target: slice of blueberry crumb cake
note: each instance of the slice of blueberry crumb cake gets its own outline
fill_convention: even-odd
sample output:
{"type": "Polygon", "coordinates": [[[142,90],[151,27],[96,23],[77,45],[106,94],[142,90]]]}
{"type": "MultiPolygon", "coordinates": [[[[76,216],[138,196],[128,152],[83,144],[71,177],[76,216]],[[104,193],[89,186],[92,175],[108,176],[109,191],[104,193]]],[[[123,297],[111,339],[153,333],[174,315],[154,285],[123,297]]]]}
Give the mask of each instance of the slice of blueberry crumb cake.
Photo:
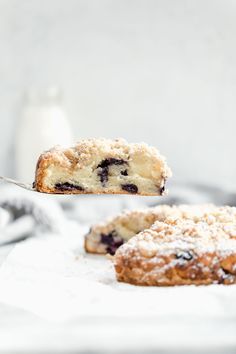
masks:
{"type": "Polygon", "coordinates": [[[56,147],[42,154],[39,159],[37,165],[34,186],[37,191],[46,193],[73,194],[128,194],[151,195],[163,195],[165,190],[165,185],[166,179],[172,174],[166,163],[165,158],[160,155],[158,150],[143,143],[128,144],[125,140],[121,139],[112,140],[106,139],[88,139],[80,142],[73,147],[66,149],[56,147]]]}

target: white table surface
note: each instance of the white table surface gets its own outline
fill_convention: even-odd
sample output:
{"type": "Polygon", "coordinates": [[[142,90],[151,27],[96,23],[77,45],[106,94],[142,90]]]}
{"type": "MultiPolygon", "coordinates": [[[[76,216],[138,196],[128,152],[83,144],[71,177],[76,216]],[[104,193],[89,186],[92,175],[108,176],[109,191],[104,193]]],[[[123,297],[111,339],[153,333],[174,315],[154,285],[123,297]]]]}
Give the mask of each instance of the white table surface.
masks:
{"type": "MultiPolygon", "coordinates": [[[[236,353],[236,315],[224,320],[210,321],[194,318],[188,319],[179,317],[174,319],[163,318],[160,322],[150,318],[139,320],[123,316],[110,318],[104,317],[80,317],[65,323],[56,323],[39,316],[29,311],[0,302],[0,354],[8,354],[61,353],[65,354],[76,353],[154,353],[214,353],[218,354],[236,353]]],[[[84,221],[93,214],[93,223],[98,213],[107,215],[111,205],[106,198],[91,202],[91,198],[83,198],[76,206],[76,212],[84,221]],[[99,207],[96,206],[99,201],[99,207]]],[[[124,199],[116,200],[112,197],[112,209],[115,214],[123,207],[124,199]]],[[[12,248],[12,245],[7,247],[0,247],[0,267],[12,248]]],[[[132,207],[132,200],[129,199],[130,207],[132,207]]]]}
{"type": "MultiPolygon", "coordinates": [[[[8,354],[9,353],[63,353],[67,354],[72,353],[104,353],[108,352],[121,353],[179,353],[235,353],[236,347],[236,334],[235,336],[236,324],[235,319],[231,319],[218,323],[214,323],[214,330],[212,323],[207,321],[203,322],[198,320],[185,321],[163,321],[159,324],[155,323],[150,319],[145,323],[124,318],[117,319],[99,318],[84,318],[64,324],[53,323],[23,310],[6,305],[0,303],[0,353],[8,354]],[[186,340],[191,335],[191,347],[186,344],[186,340]],[[217,336],[215,336],[215,328],[217,328],[217,336]],[[169,338],[168,344],[164,338],[169,338]]],[[[0,262],[2,263],[12,247],[5,247],[0,249],[0,262]]]]}

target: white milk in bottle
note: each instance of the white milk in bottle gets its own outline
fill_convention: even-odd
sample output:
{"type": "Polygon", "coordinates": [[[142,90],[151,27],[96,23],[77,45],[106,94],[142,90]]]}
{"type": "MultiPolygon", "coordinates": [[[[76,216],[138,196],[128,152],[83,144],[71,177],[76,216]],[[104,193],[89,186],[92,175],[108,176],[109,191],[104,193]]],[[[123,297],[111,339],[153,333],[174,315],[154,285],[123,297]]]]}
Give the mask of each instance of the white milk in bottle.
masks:
{"type": "Polygon", "coordinates": [[[67,116],[61,101],[61,95],[58,89],[54,88],[49,88],[43,95],[39,95],[31,91],[26,95],[16,135],[15,155],[16,159],[16,174],[18,179],[23,182],[33,182],[37,160],[39,156],[43,151],[47,150],[56,145],[67,147],[73,144],[72,134],[67,116]]]}

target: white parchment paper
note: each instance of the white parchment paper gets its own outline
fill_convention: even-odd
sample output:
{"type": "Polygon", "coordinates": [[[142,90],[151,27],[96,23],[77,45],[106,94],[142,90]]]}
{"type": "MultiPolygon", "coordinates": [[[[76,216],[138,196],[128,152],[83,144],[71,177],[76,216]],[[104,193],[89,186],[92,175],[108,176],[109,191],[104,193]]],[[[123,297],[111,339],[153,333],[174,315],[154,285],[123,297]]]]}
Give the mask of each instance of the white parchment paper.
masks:
{"type": "Polygon", "coordinates": [[[0,302],[22,308],[50,321],[62,322],[79,318],[103,317],[130,318],[136,319],[147,318],[154,320],[189,317],[196,318],[217,320],[228,319],[232,320],[236,319],[236,286],[230,286],[216,285],[204,287],[191,286],[162,288],[154,287],[140,287],[116,282],[112,261],[103,256],[88,255],[83,252],[83,237],[87,227],[80,227],[73,223],[68,223],[68,233],[63,236],[49,234],[34,238],[16,245],[0,268],[0,302]]]}

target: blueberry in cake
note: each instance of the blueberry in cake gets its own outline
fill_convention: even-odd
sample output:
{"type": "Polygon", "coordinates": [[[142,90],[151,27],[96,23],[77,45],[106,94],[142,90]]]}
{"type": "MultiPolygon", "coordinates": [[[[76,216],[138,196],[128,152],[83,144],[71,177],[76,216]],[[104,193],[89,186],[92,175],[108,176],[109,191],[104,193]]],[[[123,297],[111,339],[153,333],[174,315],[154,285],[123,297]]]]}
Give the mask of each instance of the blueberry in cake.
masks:
{"type": "Polygon", "coordinates": [[[228,217],[226,214],[226,222],[219,222],[215,221],[211,218],[205,218],[204,221],[196,221],[189,219],[166,218],[165,222],[156,221],[150,229],[145,230],[132,238],[117,250],[114,257],[114,264],[118,281],[139,285],[159,286],[182,285],[205,285],[214,283],[223,284],[236,284],[236,223],[227,221],[228,217]]]}
{"type": "Polygon", "coordinates": [[[129,240],[132,237],[145,229],[150,228],[155,221],[164,221],[169,216],[177,218],[189,218],[196,221],[204,218],[221,220],[221,218],[225,220],[225,215],[228,215],[229,220],[236,220],[236,209],[227,207],[220,208],[210,204],[206,204],[204,205],[182,205],[176,206],[160,205],[153,208],[148,208],[140,210],[129,211],[125,212],[106,221],[92,226],[89,232],[85,237],[85,248],[87,252],[102,254],[109,253],[113,255],[118,247],[129,240]]]}
{"type": "Polygon", "coordinates": [[[128,144],[125,140],[121,139],[112,140],[106,139],[88,139],[80,142],[76,145],[68,149],[64,149],[56,147],[42,154],[39,159],[37,165],[34,186],[37,191],[46,193],[79,194],[85,193],[98,194],[107,193],[114,194],[163,195],[165,188],[165,181],[171,174],[164,157],[159,154],[158,150],[143,143],[137,144],[128,144]]]}

